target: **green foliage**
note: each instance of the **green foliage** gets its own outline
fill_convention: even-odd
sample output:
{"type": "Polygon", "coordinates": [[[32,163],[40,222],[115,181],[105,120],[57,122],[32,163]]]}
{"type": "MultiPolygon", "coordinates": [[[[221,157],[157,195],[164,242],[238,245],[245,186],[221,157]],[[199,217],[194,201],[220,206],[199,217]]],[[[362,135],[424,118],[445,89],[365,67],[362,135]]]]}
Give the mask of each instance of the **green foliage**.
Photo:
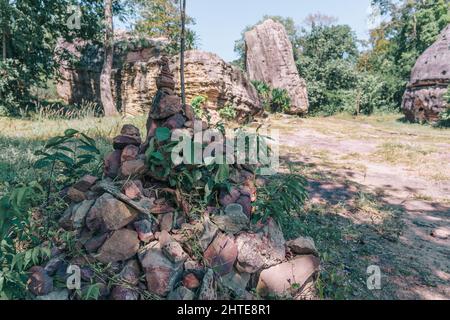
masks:
{"type": "Polygon", "coordinates": [[[267,84],[261,81],[252,81],[252,83],[255,87],[261,99],[263,106],[264,110],[272,112],[286,112],[290,110],[291,105],[291,101],[287,90],[283,89],[276,88],[272,88],[267,84]]]}
{"type": "MultiPolygon", "coordinates": [[[[151,37],[166,37],[169,41],[169,45],[166,49],[168,54],[175,54],[179,52],[180,48],[180,43],[181,27],[180,23],[181,19],[181,15],[177,0],[132,0],[137,5],[138,17],[135,28],[136,32],[138,33],[147,35],[151,37]]],[[[186,50],[191,50],[197,47],[198,38],[194,30],[187,27],[186,32],[186,50]]],[[[186,17],[186,24],[187,26],[195,24],[195,20],[190,17],[186,17]]]]}
{"type": "Polygon", "coordinates": [[[441,127],[446,127],[446,128],[450,127],[450,85],[449,87],[446,94],[445,93],[444,98],[447,103],[447,109],[440,114],[439,116],[439,120],[436,126],[441,127]]]}
{"type": "Polygon", "coordinates": [[[290,174],[282,175],[277,175],[270,178],[265,186],[258,189],[258,199],[256,203],[257,214],[253,216],[254,221],[265,220],[270,217],[273,218],[281,224],[284,220],[292,217],[300,212],[308,196],[308,192],[306,189],[307,181],[301,176],[291,172],[290,174]]]}
{"type": "Polygon", "coordinates": [[[54,58],[55,53],[65,55],[69,53],[62,49],[56,51],[58,39],[66,39],[70,41],[76,37],[94,40],[102,28],[99,17],[102,16],[103,9],[101,0],[87,1],[64,0],[46,1],[20,0],[22,1],[0,1],[0,44],[2,56],[0,58],[0,113],[10,115],[18,115],[18,107],[27,107],[32,108],[35,102],[29,90],[34,87],[46,87],[48,79],[54,78],[57,74],[60,60],[54,58]],[[69,5],[81,5],[83,21],[79,29],[69,29],[67,21],[71,15],[67,12],[69,5]]]}
{"type": "Polygon", "coordinates": [[[41,150],[36,150],[36,155],[40,157],[33,166],[37,169],[41,169],[45,168],[50,170],[50,178],[49,187],[52,182],[53,175],[56,174],[60,181],[56,181],[65,184],[74,183],[79,177],[88,173],[93,174],[99,174],[102,163],[100,156],[100,152],[96,146],[96,141],[85,134],[73,129],[67,129],[62,136],[57,136],[50,139],[41,150]]]}
{"type": "Polygon", "coordinates": [[[273,88],[272,92],[271,107],[272,112],[286,112],[290,110],[291,102],[289,95],[286,89],[273,88]]]}
{"type": "Polygon", "coordinates": [[[202,119],[204,115],[204,111],[203,108],[205,105],[207,101],[207,97],[201,95],[195,97],[191,100],[191,104],[194,110],[195,114],[197,118],[202,119]]]}
{"type": "Polygon", "coordinates": [[[412,69],[418,57],[434,42],[441,31],[450,21],[449,1],[443,0],[405,1],[398,3],[392,0],[372,0],[372,6],[378,9],[381,16],[385,18],[385,22],[371,31],[371,37],[370,41],[372,48],[362,56],[360,63],[364,69],[377,74],[383,79],[388,103],[398,109],[401,105],[402,97],[412,69]]]}
{"type": "Polygon", "coordinates": [[[44,193],[42,188],[37,182],[33,182],[26,185],[17,187],[0,199],[0,299],[18,299],[26,297],[26,282],[28,278],[26,271],[32,264],[38,264],[45,258],[49,257],[50,253],[49,248],[39,247],[33,247],[33,245],[37,245],[39,241],[33,236],[32,229],[31,213],[30,210],[40,202],[44,193]]]}
{"type": "Polygon", "coordinates": [[[230,121],[236,118],[237,117],[237,113],[236,109],[234,105],[230,103],[227,103],[224,107],[218,110],[219,116],[223,119],[229,121],[230,121]]]}

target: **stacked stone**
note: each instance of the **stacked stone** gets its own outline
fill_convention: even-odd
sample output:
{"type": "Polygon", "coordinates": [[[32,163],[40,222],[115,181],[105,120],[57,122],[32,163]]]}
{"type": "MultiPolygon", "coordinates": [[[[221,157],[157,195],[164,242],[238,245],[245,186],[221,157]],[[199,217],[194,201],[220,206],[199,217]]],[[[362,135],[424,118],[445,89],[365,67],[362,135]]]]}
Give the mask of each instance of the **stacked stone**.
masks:
{"type": "Polygon", "coordinates": [[[86,176],[67,190],[68,208],[59,221],[62,228],[75,232],[79,256],[69,257],[63,248],[54,252],[51,260],[44,266],[37,266],[31,269],[29,290],[41,299],[62,299],[77,298],[76,293],[68,290],[54,290],[53,279],[56,275],[67,279],[67,266],[75,265],[81,268],[82,291],[94,282],[100,289],[100,299],[135,300],[151,296],[174,300],[256,299],[252,292],[256,289],[258,296],[265,297],[270,295],[295,296],[314,278],[319,268],[319,260],[312,240],[301,238],[287,243],[279,226],[272,220],[254,225],[250,222],[254,209],[252,204],[256,199],[256,175],[240,166],[232,166],[230,179],[234,186],[229,192],[223,191],[219,196],[219,207],[209,207],[200,219],[193,218],[170,192],[167,182],[157,180],[146,166],[144,154],[146,145],[158,127],[163,126],[173,130],[179,128],[189,129],[189,123],[195,120],[190,106],[182,107],[179,97],[174,94],[173,76],[168,68],[167,60],[163,59],[161,65],[161,74],[157,81],[158,91],[149,116],[147,142],[142,144],[139,128],[126,124],[113,142],[114,151],[105,158],[104,176],[102,180],[92,176],[86,176]],[[91,266],[97,262],[109,266],[106,276],[97,274],[91,266]],[[111,283],[106,279],[116,279],[111,283]]]}

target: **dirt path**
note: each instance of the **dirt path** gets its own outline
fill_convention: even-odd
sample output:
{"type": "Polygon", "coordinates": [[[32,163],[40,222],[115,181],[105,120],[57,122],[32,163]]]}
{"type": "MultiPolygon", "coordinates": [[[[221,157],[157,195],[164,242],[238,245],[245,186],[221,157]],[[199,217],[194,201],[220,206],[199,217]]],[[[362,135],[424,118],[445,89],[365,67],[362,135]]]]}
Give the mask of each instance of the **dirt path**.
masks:
{"type": "Polygon", "coordinates": [[[376,226],[384,225],[393,217],[384,216],[373,210],[354,210],[356,201],[360,201],[361,194],[370,194],[375,195],[378,207],[387,207],[399,213],[397,217],[399,229],[397,241],[387,241],[381,236],[374,235],[367,238],[380,248],[373,253],[369,260],[377,262],[383,271],[383,282],[389,284],[388,292],[380,293],[379,297],[389,299],[450,299],[450,130],[442,130],[400,123],[392,116],[384,119],[370,118],[357,119],[347,118],[327,118],[299,119],[287,117],[270,119],[270,128],[280,130],[280,154],[283,160],[295,163],[306,168],[305,173],[310,182],[311,203],[326,205],[344,204],[347,211],[341,214],[352,220],[356,224],[364,224],[376,226]]]}

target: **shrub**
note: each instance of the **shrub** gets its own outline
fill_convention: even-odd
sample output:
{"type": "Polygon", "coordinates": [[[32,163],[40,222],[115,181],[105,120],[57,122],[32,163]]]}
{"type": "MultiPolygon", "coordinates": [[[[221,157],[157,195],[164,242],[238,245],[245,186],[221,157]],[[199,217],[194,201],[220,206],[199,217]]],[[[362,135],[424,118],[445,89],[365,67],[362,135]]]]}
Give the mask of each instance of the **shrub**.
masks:
{"type": "Polygon", "coordinates": [[[200,95],[195,97],[191,100],[191,104],[194,110],[196,117],[201,119],[204,115],[204,111],[203,108],[205,105],[207,101],[207,97],[200,95]]]}
{"type": "Polygon", "coordinates": [[[225,106],[218,111],[220,117],[225,120],[232,120],[236,118],[237,116],[237,112],[234,105],[227,103],[225,106]]]}
{"type": "Polygon", "coordinates": [[[272,112],[285,112],[289,111],[291,105],[291,101],[288,92],[284,89],[275,88],[272,90],[271,99],[271,108],[272,112]]]}
{"type": "Polygon", "coordinates": [[[450,127],[450,85],[449,87],[446,94],[445,93],[444,98],[447,103],[447,108],[445,111],[441,112],[439,116],[439,120],[437,124],[438,127],[450,127]]]}

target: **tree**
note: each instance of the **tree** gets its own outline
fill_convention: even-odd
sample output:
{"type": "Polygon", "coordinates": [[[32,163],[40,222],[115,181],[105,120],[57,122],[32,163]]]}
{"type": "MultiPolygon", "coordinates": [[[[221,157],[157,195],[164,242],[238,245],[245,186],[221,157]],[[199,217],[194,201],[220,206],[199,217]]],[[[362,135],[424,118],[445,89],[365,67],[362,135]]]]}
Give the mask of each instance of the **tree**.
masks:
{"type": "Polygon", "coordinates": [[[111,75],[113,62],[114,44],[113,14],[112,0],[104,0],[104,16],[105,26],[104,49],[104,59],[103,66],[100,78],[100,94],[105,116],[113,116],[118,114],[112,95],[111,84],[111,75]]]}
{"type": "Polygon", "coordinates": [[[185,83],[184,62],[184,55],[186,39],[185,25],[186,21],[186,0],[180,0],[181,22],[181,35],[180,56],[180,71],[181,93],[182,103],[184,107],[186,104],[185,83]]]}
{"type": "Polygon", "coordinates": [[[373,0],[372,4],[384,19],[382,23],[371,31],[370,43],[371,47],[362,57],[360,63],[365,69],[377,74],[385,81],[387,98],[397,109],[401,106],[402,97],[412,69],[418,57],[434,42],[441,31],[450,22],[449,1],[441,0],[402,1],[388,0],[373,0]]]}
{"type": "Polygon", "coordinates": [[[15,115],[19,113],[19,109],[24,108],[33,109],[36,105],[36,99],[32,92],[35,87],[45,88],[49,79],[55,79],[58,75],[59,60],[54,57],[64,52],[56,52],[58,40],[63,39],[70,41],[77,37],[84,39],[92,39],[101,29],[98,21],[101,16],[102,4],[101,0],[86,1],[82,0],[68,0],[39,1],[31,0],[0,0],[1,57],[0,62],[0,115],[15,115]],[[67,22],[71,14],[67,9],[72,5],[78,5],[83,8],[82,16],[83,22],[79,28],[71,29],[67,22]]]}
{"type": "MultiPolygon", "coordinates": [[[[172,54],[177,54],[180,50],[180,44],[181,26],[180,22],[181,18],[181,6],[179,6],[181,0],[133,0],[134,4],[136,5],[137,17],[135,26],[135,30],[137,33],[146,35],[152,37],[163,37],[169,39],[169,45],[167,48],[167,53],[172,54]]],[[[198,38],[195,32],[189,28],[185,28],[185,44],[187,50],[195,49],[197,46],[198,38]]],[[[195,20],[189,16],[185,16],[185,26],[187,26],[195,24],[195,20]]]]}

